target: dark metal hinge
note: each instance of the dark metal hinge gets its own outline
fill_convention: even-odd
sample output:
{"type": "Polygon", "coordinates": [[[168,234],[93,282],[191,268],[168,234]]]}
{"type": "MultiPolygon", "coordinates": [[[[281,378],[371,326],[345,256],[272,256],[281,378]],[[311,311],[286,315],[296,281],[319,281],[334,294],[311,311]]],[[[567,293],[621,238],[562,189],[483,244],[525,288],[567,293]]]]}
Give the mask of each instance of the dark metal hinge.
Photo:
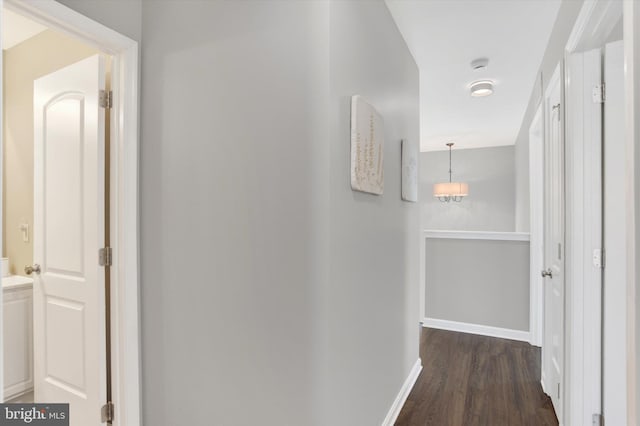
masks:
{"type": "Polygon", "coordinates": [[[604,418],[602,414],[593,414],[592,419],[592,425],[595,426],[604,426],[604,418]]]}
{"type": "Polygon", "coordinates": [[[101,407],[101,417],[102,423],[112,423],[114,419],[114,406],[113,402],[110,401],[101,407]]]}
{"type": "Polygon", "coordinates": [[[112,266],[113,256],[111,247],[107,247],[99,249],[99,262],[100,266],[112,266]]]}
{"type": "Polygon", "coordinates": [[[113,95],[112,91],[110,91],[100,90],[99,95],[99,101],[100,107],[105,108],[112,108],[113,99],[113,95]]]}

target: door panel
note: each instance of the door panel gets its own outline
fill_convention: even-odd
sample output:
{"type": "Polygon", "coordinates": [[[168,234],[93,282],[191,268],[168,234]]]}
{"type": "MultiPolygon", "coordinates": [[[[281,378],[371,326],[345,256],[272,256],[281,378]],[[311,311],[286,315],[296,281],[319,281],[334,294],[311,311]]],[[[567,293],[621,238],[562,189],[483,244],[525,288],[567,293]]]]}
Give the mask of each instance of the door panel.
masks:
{"type": "Polygon", "coordinates": [[[558,418],[562,424],[563,412],[563,402],[562,393],[564,389],[563,383],[564,365],[564,302],[565,298],[564,279],[564,146],[563,113],[561,69],[559,64],[550,82],[544,99],[545,117],[545,159],[544,173],[545,177],[544,190],[544,256],[546,268],[552,273],[546,277],[544,287],[544,337],[543,342],[542,379],[545,392],[551,397],[558,418]]]}
{"type": "Polygon", "coordinates": [[[82,218],[84,202],[82,190],[83,154],[84,96],[79,93],[67,93],[55,98],[45,105],[42,113],[44,117],[43,142],[46,146],[42,165],[44,206],[46,213],[44,217],[44,250],[47,258],[41,260],[47,271],[82,277],[84,260],[83,245],[84,226],[82,218]]]}
{"type": "Polygon", "coordinates": [[[104,59],[96,55],[34,81],[34,194],[34,262],[41,266],[41,274],[34,274],[34,385],[36,402],[70,402],[71,426],[100,425],[100,408],[106,402],[105,271],[98,263],[98,251],[104,244],[104,168],[105,144],[104,111],[99,106],[99,91],[105,87],[104,59]]]}

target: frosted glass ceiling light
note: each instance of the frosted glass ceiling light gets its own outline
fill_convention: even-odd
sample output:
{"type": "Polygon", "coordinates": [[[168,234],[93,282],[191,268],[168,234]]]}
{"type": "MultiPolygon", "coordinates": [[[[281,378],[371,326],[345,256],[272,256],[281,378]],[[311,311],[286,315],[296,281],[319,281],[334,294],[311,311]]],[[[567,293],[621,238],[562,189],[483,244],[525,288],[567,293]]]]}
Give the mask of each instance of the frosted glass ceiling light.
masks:
{"type": "Polygon", "coordinates": [[[470,88],[470,92],[472,97],[482,97],[490,95],[493,93],[493,87],[494,83],[489,80],[479,80],[471,83],[470,88]]]}
{"type": "Polygon", "coordinates": [[[433,196],[442,202],[451,202],[449,201],[460,202],[466,196],[468,195],[468,184],[463,182],[452,182],[452,172],[451,163],[452,147],[454,143],[450,142],[446,144],[449,148],[449,182],[439,183],[434,184],[433,189],[433,196]]]}

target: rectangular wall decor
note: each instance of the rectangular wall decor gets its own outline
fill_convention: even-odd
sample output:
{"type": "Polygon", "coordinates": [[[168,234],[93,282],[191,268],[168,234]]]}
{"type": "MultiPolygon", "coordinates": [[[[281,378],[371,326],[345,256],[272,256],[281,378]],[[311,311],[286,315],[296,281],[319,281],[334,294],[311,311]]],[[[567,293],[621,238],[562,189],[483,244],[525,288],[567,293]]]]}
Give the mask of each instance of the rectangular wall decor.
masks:
{"type": "Polygon", "coordinates": [[[374,108],[359,96],[355,94],[352,98],[351,107],[351,188],[355,190],[379,195],[383,194],[384,184],[383,157],[384,145],[384,130],[382,118],[374,108]]]}
{"type": "Polygon", "coordinates": [[[401,195],[403,200],[413,202],[418,202],[418,152],[414,144],[407,140],[402,140],[401,145],[401,168],[402,172],[401,187],[401,195]]]}

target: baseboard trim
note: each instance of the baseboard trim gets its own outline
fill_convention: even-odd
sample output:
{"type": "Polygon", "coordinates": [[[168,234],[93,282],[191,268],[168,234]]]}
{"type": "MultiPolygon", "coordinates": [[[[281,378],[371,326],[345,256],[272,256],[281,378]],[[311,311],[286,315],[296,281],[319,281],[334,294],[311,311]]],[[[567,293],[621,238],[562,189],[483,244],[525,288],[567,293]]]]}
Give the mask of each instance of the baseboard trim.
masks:
{"type": "Polygon", "coordinates": [[[474,334],[520,341],[530,342],[530,332],[475,324],[430,318],[424,318],[422,322],[423,327],[433,328],[474,334]]]}
{"type": "Polygon", "coordinates": [[[389,411],[382,424],[382,426],[393,426],[397,419],[403,407],[405,402],[413,387],[423,367],[420,358],[418,358],[409,374],[389,411]]]}

